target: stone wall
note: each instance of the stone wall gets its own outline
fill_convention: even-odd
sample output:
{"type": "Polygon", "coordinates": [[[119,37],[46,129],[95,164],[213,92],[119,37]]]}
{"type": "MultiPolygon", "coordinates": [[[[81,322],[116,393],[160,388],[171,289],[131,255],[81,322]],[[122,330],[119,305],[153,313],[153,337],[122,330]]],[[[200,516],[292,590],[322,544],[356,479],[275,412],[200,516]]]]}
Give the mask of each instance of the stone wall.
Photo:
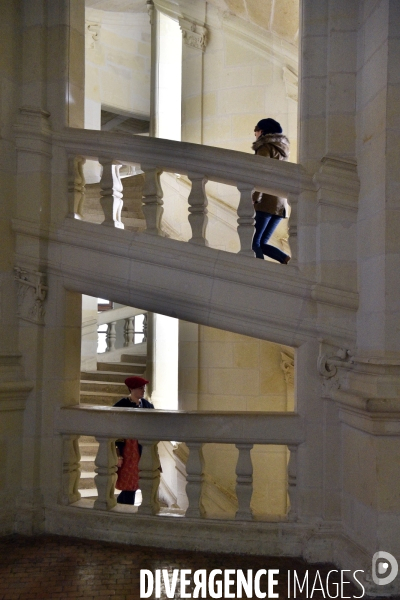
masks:
{"type": "MultiPolygon", "coordinates": [[[[180,408],[188,410],[245,411],[294,411],[294,355],[292,349],[265,341],[208,327],[180,322],[179,383],[180,408]]],[[[287,449],[283,446],[254,446],[252,453],[254,476],[254,488],[252,506],[255,517],[270,514],[286,514],[287,508],[286,481],[287,463],[287,449]]],[[[236,509],[235,488],[235,469],[238,451],[233,445],[206,444],[203,449],[208,492],[203,500],[208,517],[232,516],[236,509]],[[215,486],[218,492],[209,488],[215,486]]]]}
{"type": "Polygon", "coordinates": [[[86,8],[86,36],[85,127],[95,129],[100,129],[100,115],[101,105],[111,110],[120,111],[139,117],[149,118],[150,112],[150,25],[147,13],[118,13],[86,8]]]}

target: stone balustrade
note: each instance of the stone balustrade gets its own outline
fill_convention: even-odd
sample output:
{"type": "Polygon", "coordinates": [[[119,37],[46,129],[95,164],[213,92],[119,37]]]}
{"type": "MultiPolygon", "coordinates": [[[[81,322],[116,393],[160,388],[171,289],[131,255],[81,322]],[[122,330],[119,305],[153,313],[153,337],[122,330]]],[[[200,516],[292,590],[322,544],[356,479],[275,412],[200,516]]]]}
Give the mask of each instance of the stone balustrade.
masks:
{"type": "Polygon", "coordinates": [[[62,487],[59,493],[60,504],[69,505],[78,501],[77,487],[80,475],[79,454],[77,447],[77,435],[93,435],[100,444],[96,459],[96,472],[95,483],[99,494],[93,508],[100,510],[112,510],[115,506],[114,486],[116,481],[117,461],[114,441],[119,438],[129,438],[138,439],[143,448],[140,464],[140,488],[142,492],[142,503],[138,510],[138,515],[155,515],[159,514],[158,489],[160,476],[157,443],[161,440],[173,440],[185,442],[189,450],[189,456],[186,468],[187,474],[187,493],[189,504],[185,518],[203,518],[205,514],[202,505],[202,486],[204,479],[204,462],[202,452],[203,445],[207,443],[235,444],[239,452],[236,468],[236,493],[238,504],[235,520],[246,521],[253,519],[250,503],[253,489],[253,470],[250,452],[255,444],[285,445],[290,453],[287,476],[290,508],[287,515],[282,515],[281,520],[292,521],[297,520],[297,449],[304,439],[304,429],[302,419],[298,414],[281,412],[265,413],[196,412],[151,410],[131,411],[123,408],[83,406],[61,408],[56,419],[56,430],[62,437],[63,444],[62,475],[62,487]]]}
{"type": "Polygon", "coordinates": [[[145,311],[131,307],[121,307],[115,309],[104,311],[98,314],[97,323],[98,326],[107,325],[107,330],[105,331],[106,341],[106,348],[105,352],[112,352],[117,348],[115,347],[117,337],[116,330],[117,321],[124,321],[124,326],[123,330],[124,338],[124,348],[131,347],[135,344],[134,336],[139,333],[143,333],[143,342],[147,342],[147,311],[145,311]],[[143,315],[144,317],[142,331],[136,331],[135,318],[139,315],[143,315]]]}
{"type": "Polygon", "coordinates": [[[254,229],[254,211],[251,192],[255,189],[287,197],[292,207],[290,226],[290,244],[293,264],[297,257],[297,206],[300,190],[315,189],[313,183],[301,165],[268,159],[235,151],[175,141],[99,131],[69,129],[55,135],[55,139],[66,148],[68,163],[69,216],[81,219],[85,191],[82,166],[88,158],[98,160],[103,167],[99,202],[103,208],[104,216],[103,226],[122,228],[121,213],[123,202],[123,185],[120,175],[121,164],[141,169],[145,176],[143,195],[143,211],[146,222],[146,233],[155,236],[163,235],[162,223],[163,207],[163,192],[159,176],[164,172],[176,173],[187,176],[193,185],[188,199],[189,209],[188,218],[192,233],[189,243],[207,246],[208,202],[204,184],[209,181],[235,186],[240,191],[240,199],[237,211],[237,230],[240,242],[240,254],[253,256],[251,246],[254,229]]]}

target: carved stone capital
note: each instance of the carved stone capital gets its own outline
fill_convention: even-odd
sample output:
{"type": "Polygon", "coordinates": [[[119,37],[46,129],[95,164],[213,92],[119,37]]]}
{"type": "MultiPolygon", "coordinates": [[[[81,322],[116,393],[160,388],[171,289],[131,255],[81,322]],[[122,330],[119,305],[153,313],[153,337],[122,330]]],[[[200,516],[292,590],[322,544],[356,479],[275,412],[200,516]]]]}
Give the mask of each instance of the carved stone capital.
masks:
{"type": "Polygon", "coordinates": [[[179,24],[182,31],[182,36],[185,44],[189,46],[200,50],[204,52],[207,44],[207,30],[206,28],[191,21],[187,19],[179,19],[179,24]]]}
{"type": "Polygon", "coordinates": [[[45,284],[45,275],[38,271],[34,271],[15,266],[14,271],[15,275],[14,278],[17,284],[17,302],[18,306],[17,311],[18,316],[22,319],[43,326],[45,313],[44,303],[47,294],[48,288],[45,284]]]}
{"type": "Polygon", "coordinates": [[[282,370],[284,374],[285,380],[287,385],[294,385],[294,357],[286,352],[281,351],[281,361],[280,365],[282,370]]]}
{"type": "Polygon", "coordinates": [[[101,24],[93,21],[86,21],[85,26],[85,33],[86,31],[85,39],[85,43],[86,49],[95,49],[95,43],[99,41],[99,37],[101,26],[101,24]]]}

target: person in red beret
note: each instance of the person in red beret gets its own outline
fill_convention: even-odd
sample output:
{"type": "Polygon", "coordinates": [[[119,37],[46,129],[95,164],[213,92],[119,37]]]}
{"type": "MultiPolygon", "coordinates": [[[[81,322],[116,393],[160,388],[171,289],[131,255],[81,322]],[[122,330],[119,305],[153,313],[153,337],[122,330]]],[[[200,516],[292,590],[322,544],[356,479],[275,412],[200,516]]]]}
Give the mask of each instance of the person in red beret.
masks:
{"type": "MultiPolygon", "coordinates": [[[[135,499],[135,495],[139,482],[139,462],[142,448],[137,440],[125,439],[127,440],[117,440],[116,445],[116,449],[118,457],[117,481],[115,487],[121,491],[117,498],[117,503],[134,505],[135,499]]],[[[154,409],[154,405],[144,398],[145,388],[149,381],[141,377],[136,376],[129,377],[124,381],[129,390],[129,396],[121,399],[114,406],[134,409],[143,408],[154,409]]]]}

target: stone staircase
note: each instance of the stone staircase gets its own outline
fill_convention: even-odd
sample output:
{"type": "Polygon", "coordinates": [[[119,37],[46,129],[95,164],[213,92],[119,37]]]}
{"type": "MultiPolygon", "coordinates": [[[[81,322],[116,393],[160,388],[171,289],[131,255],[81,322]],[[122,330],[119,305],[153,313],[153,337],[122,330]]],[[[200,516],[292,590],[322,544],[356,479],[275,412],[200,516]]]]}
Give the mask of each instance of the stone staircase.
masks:
{"type": "MultiPolygon", "coordinates": [[[[97,371],[82,371],[81,376],[80,400],[81,404],[89,404],[111,406],[121,398],[127,396],[128,391],[124,381],[127,377],[137,375],[141,376],[145,374],[147,357],[143,355],[122,354],[120,362],[97,362],[97,371]]],[[[94,483],[95,471],[95,459],[98,448],[98,444],[93,436],[80,436],[79,445],[81,457],[81,473],[79,489],[82,498],[95,499],[97,495],[97,490],[94,483]]],[[[205,508],[222,519],[236,512],[237,506],[237,501],[217,484],[206,477],[205,481],[203,503],[205,508]]],[[[172,516],[181,516],[185,515],[185,510],[177,505],[176,490],[171,490],[162,475],[159,489],[160,514],[172,516]]],[[[180,461],[173,460],[174,468],[178,469],[181,461],[183,471],[181,477],[186,478],[185,466],[188,457],[184,450],[185,444],[172,454],[183,454],[180,461]]],[[[171,449],[162,442],[163,447],[158,447],[163,464],[172,458],[168,456],[171,449]]],[[[142,496],[139,489],[135,498],[135,506],[141,505],[142,496]]],[[[185,483],[181,482],[184,494],[185,483]]],[[[182,504],[187,505],[184,499],[182,504]]]]}
{"type": "MultiPolygon", "coordinates": [[[[128,395],[128,391],[124,381],[127,377],[138,375],[143,377],[146,367],[146,356],[139,356],[131,354],[122,354],[120,362],[97,362],[97,371],[82,371],[81,377],[80,400],[81,404],[87,404],[111,406],[120,399],[128,395]]],[[[81,436],[79,442],[81,458],[81,474],[79,488],[82,498],[96,498],[97,490],[94,483],[95,469],[95,460],[98,444],[93,436],[81,436]]],[[[137,505],[141,503],[141,496],[139,491],[136,498],[137,505]]]]}
{"type": "Polygon", "coordinates": [[[146,367],[146,356],[139,356],[127,354],[122,354],[120,362],[97,362],[97,371],[82,371],[81,377],[80,400],[81,404],[91,404],[111,406],[121,398],[127,396],[128,392],[124,382],[127,377],[138,375],[143,377],[146,367]]]}

